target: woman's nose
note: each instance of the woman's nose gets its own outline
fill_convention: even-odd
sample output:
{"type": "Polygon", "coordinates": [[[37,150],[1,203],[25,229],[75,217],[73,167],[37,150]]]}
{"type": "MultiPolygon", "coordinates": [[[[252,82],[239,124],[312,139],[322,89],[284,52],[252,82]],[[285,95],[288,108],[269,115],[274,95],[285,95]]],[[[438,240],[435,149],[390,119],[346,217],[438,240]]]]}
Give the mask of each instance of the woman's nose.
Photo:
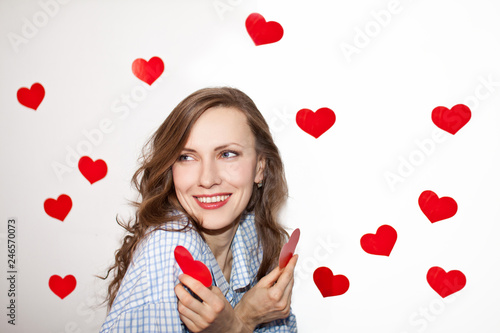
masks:
{"type": "Polygon", "coordinates": [[[199,185],[206,188],[210,188],[215,185],[220,185],[221,181],[220,173],[218,169],[215,161],[206,160],[201,163],[201,169],[199,179],[199,185]]]}

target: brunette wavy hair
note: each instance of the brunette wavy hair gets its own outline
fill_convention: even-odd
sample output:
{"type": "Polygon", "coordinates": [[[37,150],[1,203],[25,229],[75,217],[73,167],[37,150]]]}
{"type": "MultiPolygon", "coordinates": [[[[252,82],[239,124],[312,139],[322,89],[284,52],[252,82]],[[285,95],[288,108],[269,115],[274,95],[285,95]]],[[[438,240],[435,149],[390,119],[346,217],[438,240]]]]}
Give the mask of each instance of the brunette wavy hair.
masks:
{"type": "Polygon", "coordinates": [[[265,159],[263,186],[259,189],[255,183],[253,191],[245,212],[254,212],[257,232],[263,251],[263,259],[257,275],[258,280],[269,272],[277,262],[279,254],[288,234],[278,222],[278,212],[288,195],[288,190],[282,161],[278,149],[274,143],[268,126],[264,118],[254,103],[246,94],[235,88],[222,87],[201,89],[191,94],[177,105],[158,129],[148,140],[139,159],[140,167],[133,175],[132,182],[140,194],[139,200],[131,203],[136,207],[135,217],[124,223],[117,218],[117,222],[128,232],[124,237],[122,246],[115,253],[115,262],[108,270],[104,280],[114,271],[113,278],[109,285],[106,301],[110,310],[123,278],[132,260],[134,251],[150,230],[156,230],[179,218],[175,213],[179,211],[189,218],[190,226],[199,231],[201,226],[183,209],[176,196],[172,174],[172,166],[179,157],[186,143],[193,125],[206,110],[215,107],[234,107],[245,114],[249,126],[255,138],[257,156],[265,159]]]}

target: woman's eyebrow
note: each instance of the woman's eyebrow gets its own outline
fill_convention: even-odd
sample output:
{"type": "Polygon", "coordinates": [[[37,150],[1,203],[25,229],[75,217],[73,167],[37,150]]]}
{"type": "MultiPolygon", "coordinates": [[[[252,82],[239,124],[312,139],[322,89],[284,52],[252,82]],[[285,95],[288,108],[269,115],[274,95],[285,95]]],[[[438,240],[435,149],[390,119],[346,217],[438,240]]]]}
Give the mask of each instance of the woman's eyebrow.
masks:
{"type": "MultiPolygon", "coordinates": [[[[231,143],[230,143],[218,146],[214,148],[214,151],[216,151],[224,149],[232,145],[234,145],[238,146],[242,148],[244,148],[244,146],[238,143],[234,142],[233,142],[231,143]]],[[[191,148],[186,147],[184,148],[183,148],[182,152],[189,152],[193,153],[197,151],[196,150],[191,148]]]]}

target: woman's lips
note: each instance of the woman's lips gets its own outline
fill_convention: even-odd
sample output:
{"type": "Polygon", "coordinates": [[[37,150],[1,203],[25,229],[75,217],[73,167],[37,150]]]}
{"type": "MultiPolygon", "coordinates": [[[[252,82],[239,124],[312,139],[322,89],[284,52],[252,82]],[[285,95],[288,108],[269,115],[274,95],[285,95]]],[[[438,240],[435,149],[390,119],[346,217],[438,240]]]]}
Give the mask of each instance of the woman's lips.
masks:
{"type": "Polygon", "coordinates": [[[227,203],[229,198],[232,194],[215,194],[217,195],[213,195],[207,196],[208,195],[198,196],[194,196],[195,199],[199,206],[204,209],[217,209],[223,206],[227,203]]]}

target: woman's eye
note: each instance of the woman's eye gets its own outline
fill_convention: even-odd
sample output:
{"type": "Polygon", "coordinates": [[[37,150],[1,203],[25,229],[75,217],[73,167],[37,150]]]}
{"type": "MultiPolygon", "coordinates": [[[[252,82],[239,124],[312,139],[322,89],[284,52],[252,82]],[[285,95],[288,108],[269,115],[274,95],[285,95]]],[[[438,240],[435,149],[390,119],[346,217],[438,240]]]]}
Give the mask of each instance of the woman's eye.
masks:
{"type": "Polygon", "coordinates": [[[221,156],[224,158],[229,158],[238,156],[238,153],[231,151],[225,151],[221,153],[221,156]]]}
{"type": "Polygon", "coordinates": [[[193,158],[187,155],[180,155],[178,159],[180,161],[186,161],[193,160],[193,158]]]}

